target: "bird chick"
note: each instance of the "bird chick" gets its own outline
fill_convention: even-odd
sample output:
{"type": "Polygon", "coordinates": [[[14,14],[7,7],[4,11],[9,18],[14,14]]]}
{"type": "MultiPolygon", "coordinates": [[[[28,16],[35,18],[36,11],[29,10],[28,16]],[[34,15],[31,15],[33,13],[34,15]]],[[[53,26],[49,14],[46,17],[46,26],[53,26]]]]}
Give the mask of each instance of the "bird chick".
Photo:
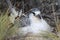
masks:
{"type": "Polygon", "coordinates": [[[44,31],[52,32],[50,31],[52,31],[50,25],[42,18],[40,10],[37,8],[33,8],[35,9],[31,9],[31,13],[32,12],[29,16],[29,18],[31,22],[30,26],[31,24],[31,29],[32,33],[38,33],[44,31]]]}
{"type": "MultiPolygon", "coordinates": [[[[33,10],[32,8],[28,14],[29,14],[28,20],[29,19],[30,24],[23,27],[21,27],[20,26],[19,31],[20,36],[22,33],[23,36],[28,34],[29,33],[33,34],[34,35],[39,33],[43,33],[44,31],[47,32],[52,32],[52,29],[48,23],[42,18],[40,10],[37,8],[33,8],[33,10]]],[[[26,22],[27,22],[27,21],[26,20],[26,22]]]]}

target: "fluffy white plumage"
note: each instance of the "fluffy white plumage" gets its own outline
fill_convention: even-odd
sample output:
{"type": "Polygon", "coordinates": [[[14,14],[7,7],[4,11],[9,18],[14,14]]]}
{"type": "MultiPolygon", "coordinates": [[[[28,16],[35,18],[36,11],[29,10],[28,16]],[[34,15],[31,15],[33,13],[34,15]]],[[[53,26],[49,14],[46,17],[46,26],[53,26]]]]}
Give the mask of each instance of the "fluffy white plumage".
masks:
{"type": "Polygon", "coordinates": [[[50,27],[44,19],[40,19],[32,15],[30,18],[31,22],[31,29],[32,33],[37,33],[43,31],[51,31],[51,28],[50,27]]]}
{"type": "Polygon", "coordinates": [[[29,14],[30,25],[23,27],[19,28],[19,32],[21,33],[18,34],[22,35],[20,34],[27,35],[25,34],[30,33],[34,35],[38,33],[43,33],[44,31],[49,32],[53,31],[52,30],[51,28],[43,18],[40,19],[40,18],[36,16],[40,14],[41,15],[39,10],[34,10],[36,9],[32,10],[33,13],[34,11],[35,15],[32,13],[29,14]]]}

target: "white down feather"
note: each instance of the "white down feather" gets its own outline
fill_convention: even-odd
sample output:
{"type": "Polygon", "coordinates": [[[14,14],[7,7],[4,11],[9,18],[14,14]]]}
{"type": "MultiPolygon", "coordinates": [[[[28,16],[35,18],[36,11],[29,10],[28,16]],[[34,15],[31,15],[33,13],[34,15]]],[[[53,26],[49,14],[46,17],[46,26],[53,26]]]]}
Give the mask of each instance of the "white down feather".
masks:
{"type": "Polygon", "coordinates": [[[22,35],[27,35],[25,34],[30,33],[34,35],[38,33],[49,32],[53,31],[52,30],[51,28],[44,19],[40,19],[36,17],[32,14],[29,15],[30,22],[31,24],[25,27],[23,27],[19,28],[19,34],[22,35]]]}

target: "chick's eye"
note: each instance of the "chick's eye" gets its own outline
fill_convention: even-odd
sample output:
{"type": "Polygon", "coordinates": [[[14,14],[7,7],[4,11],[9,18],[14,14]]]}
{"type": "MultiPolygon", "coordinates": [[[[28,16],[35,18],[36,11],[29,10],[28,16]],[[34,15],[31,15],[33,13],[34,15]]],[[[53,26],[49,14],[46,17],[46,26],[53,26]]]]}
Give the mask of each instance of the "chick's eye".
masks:
{"type": "Polygon", "coordinates": [[[34,11],[33,13],[32,11],[33,15],[35,15],[34,11]]]}

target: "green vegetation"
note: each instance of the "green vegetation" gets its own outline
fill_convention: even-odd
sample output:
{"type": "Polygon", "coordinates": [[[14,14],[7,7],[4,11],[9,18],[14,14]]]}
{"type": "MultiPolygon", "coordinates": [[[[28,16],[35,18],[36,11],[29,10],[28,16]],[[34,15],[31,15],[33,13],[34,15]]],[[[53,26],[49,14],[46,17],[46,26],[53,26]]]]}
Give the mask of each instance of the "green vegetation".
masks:
{"type": "Polygon", "coordinates": [[[8,11],[4,14],[6,15],[1,15],[0,18],[0,40],[2,40],[6,37],[4,36],[15,34],[15,30],[16,32],[15,28],[16,30],[15,26],[14,25],[11,29],[10,27],[14,24],[10,24],[8,14],[7,16],[8,12],[8,11]]]}

